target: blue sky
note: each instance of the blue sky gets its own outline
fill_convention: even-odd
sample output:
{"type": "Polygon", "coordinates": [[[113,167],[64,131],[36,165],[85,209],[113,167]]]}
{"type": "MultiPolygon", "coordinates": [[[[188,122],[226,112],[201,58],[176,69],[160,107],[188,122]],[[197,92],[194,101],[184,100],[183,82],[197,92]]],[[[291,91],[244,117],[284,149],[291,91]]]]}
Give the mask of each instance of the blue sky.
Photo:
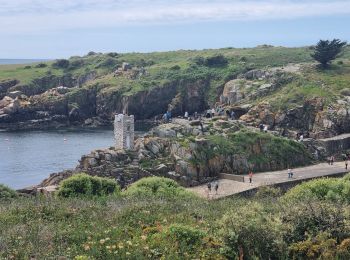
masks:
{"type": "Polygon", "coordinates": [[[143,52],[185,49],[194,49],[232,47],[251,47],[261,44],[267,44],[289,46],[298,46],[311,45],[321,38],[337,38],[350,41],[350,0],[336,0],[332,1],[322,0],[216,0],[181,0],[175,1],[161,0],[0,0],[0,58],[55,58],[86,54],[89,51],[143,52]]]}

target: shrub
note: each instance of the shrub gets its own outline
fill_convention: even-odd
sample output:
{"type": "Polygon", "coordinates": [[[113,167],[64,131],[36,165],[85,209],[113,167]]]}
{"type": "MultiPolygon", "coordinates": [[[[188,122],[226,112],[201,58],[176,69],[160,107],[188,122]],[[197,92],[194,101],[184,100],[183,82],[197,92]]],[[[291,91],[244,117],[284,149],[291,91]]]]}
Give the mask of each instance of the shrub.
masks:
{"type": "Polygon", "coordinates": [[[0,200],[3,199],[7,199],[14,198],[18,197],[17,192],[4,185],[0,184],[0,200]]]}
{"type": "Polygon", "coordinates": [[[115,58],[119,56],[119,54],[115,52],[109,52],[108,54],[107,52],[107,56],[115,58]]]}
{"type": "Polygon", "coordinates": [[[297,200],[316,199],[336,201],[345,201],[350,202],[350,173],[342,178],[336,179],[337,178],[332,179],[326,178],[318,179],[303,183],[295,187],[287,192],[283,197],[283,199],[288,200],[293,200],[293,201],[297,200]]]}
{"type": "Polygon", "coordinates": [[[72,61],[71,61],[69,65],[69,69],[77,69],[83,66],[84,64],[84,60],[82,59],[77,59],[72,61]]]}
{"type": "Polygon", "coordinates": [[[207,58],[206,61],[206,66],[213,67],[217,67],[226,66],[228,62],[228,61],[223,55],[219,54],[220,55],[215,55],[207,58]]]}
{"type": "Polygon", "coordinates": [[[70,63],[69,64],[69,60],[63,59],[59,59],[55,61],[52,65],[53,67],[58,68],[66,68],[68,67],[70,63]]]}
{"type": "Polygon", "coordinates": [[[170,67],[170,70],[179,70],[182,68],[178,65],[173,65],[175,66],[170,67]]]}
{"type": "Polygon", "coordinates": [[[350,88],[344,88],[346,89],[343,89],[339,92],[343,95],[346,96],[350,96],[350,88]]]}
{"type": "Polygon", "coordinates": [[[178,243],[180,248],[192,247],[200,244],[205,235],[206,234],[202,231],[192,227],[183,225],[181,224],[172,224],[168,229],[166,233],[172,240],[177,242],[178,243]]]}
{"type": "Polygon", "coordinates": [[[160,177],[146,177],[134,183],[125,191],[125,195],[130,196],[130,195],[135,196],[162,196],[170,197],[175,196],[173,197],[184,196],[189,196],[191,197],[195,195],[187,191],[176,182],[168,178],[160,177]]]}
{"type": "Polygon", "coordinates": [[[276,198],[281,196],[281,190],[282,189],[268,186],[261,186],[263,187],[259,187],[256,194],[255,195],[256,197],[261,199],[268,198],[276,198]]]}
{"type": "Polygon", "coordinates": [[[47,67],[47,64],[43,63],[40,63],[36,65],[35,68],[42,68],[47,67]]]}
{"type": "Polygon", "coordinates": [[[226,213],[220,222],[221,228],[220,232],[224,241],[223,254],[230,259],[236,259],[241,254],[243,254],[245,259],[283,259],[286,246],[283,241],[283,233],[280,221],[277,217],[273,218],[269,217],[269,212],[265,211],[261,204],[255,203],[249,203],[249,205],[237,214],[236,210],[226,213]]]}
{"type": "Polygon", "coordinates": [[[63,197],[69,197],[90,196],[104,196],[112,194],[118,192],[120,189],[117,183],[111,179],[92,176],[83,173],[81,174],[77,174],[63,181],[60,186],[58,193],[58,196],[63,197]]]}

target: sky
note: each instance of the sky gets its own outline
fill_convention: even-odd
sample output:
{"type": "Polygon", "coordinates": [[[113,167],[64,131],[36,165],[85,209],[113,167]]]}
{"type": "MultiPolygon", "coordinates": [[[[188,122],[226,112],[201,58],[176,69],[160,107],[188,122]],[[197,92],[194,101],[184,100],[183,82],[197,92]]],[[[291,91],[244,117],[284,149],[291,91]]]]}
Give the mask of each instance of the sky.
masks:
{"type": "Polygon", "coordinates": [[[315,44],[319,39],[329,39],[338,38],[342,40],[350,41],[350,0],[214,0],[181,0],[175,1],[161,0],[0,0],[0,58],[66,58],[76,55],[83,55],[90,51],[101,52],[146,52],[185,49],[200,49],[234,47],[252,47],[262,44],[269,44],[277,46],[303,46],[315,44]]]}

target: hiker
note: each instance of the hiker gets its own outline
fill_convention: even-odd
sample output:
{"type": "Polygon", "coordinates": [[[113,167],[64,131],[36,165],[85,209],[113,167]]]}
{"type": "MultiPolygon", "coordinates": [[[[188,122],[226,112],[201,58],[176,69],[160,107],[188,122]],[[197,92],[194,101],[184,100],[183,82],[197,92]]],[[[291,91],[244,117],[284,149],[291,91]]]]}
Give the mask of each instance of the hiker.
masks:
{"type": "Polygon", "coordinates": [[[333,165],[334,161],[335,160],[333,154],[330,158],[330,165],[333,165]]]}
{"type": "Polygon", "coordinates": [[[189,115],[187,111],[186,111],[184,115],[184,118],[187,119],[188,119],[189,115]]]}
{"type": "Polygon", "coordinates": [[[211,110],[211,116],[214,117],[215,115],[215,109],[213,107],[211,110]]]}
{"type": "Polygon", "coordinates": [[[236,119],[235,114],[235,112],[233,111],[231,111],[231,119],[234,120],[236,119]]]}
{"type": "Polygon", "coordinates": [[[345,162],[345,168],[347,171],[348,167],[348,159],[346,157],[345,162]]]}
{"type": "Polygon", "coordinates": [[[263,132],[264,128],[264,125],[262,124],[259,125],[260,132],[263,132]]]}
{"type": "Polygon", "coordinates": [[[206,113],[206,118],[211,118],[211,109],[208,109],[206,113]]]}
{"type": "Polygon", "coordinates": [[[169,111],[167,112],[168,118],[168,120],[171,121],[172,120],[172,116],[171,111],[169,111]]]}
{"type": "Polygon", "coordinates": [[[268,126],[266,124],[264,127],[264,131],[266,134],[268,130],[268,126]]]}
{"type": "Polygon", "coordinates": [[[249,182],[252,183],[253,174],[251,170],[248,175],[249,179],[249,182]]]}
{"type": "Polygon", "coordinates": [[[215,188],[216,196],[218,193],[219,184],[217,180],[215,184],[215,188]]]}
{"type": "Polygon", "coordinates": [[[199,121],[200,129],[201,129],[201,133],[204,134],[204,129],[202,121],[199,121]]]}
{"type": "Polygon", "coordinates": [[[293,177],[293,173],[291,169],[290,168],[287,170],[288,174],[288,178],[292,178],[293,177]]]}
{"type": "Polygon", "coordinates": [[[207,185],[208,191],[208,199],[209,197],[209,196],[211,192],[211,188],[212,188],[211,182],[210,181],[207,185]]]}
{"type": "Polygon", "coordinates": [[[166,122],[168,122],[168,118],[167,113],[164,113],[163,117],[163,121],[166,122]]]}
{"type": "Polygon", "coordinates": [[[303,134],[302,133],[299,137],[299,142],[302,142],[304,138],[303,134]]]}

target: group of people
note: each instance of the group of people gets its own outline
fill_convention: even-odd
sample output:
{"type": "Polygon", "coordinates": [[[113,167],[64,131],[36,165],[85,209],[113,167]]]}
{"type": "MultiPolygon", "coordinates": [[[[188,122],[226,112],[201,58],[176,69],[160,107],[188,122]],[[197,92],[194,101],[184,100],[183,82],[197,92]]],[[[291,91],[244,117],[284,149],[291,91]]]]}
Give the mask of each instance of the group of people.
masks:
{"type": "Polygon", "coordinates": [[[167,122],[171,122],[172,118],[172,116],[171,111],[168,110],[165,114],[164,112],[163,118],[164,122],[169,123],[167,122]]]}
{"type": "Polygon", "coordinates": [[[259,126],[260,132],[265,132],[265,134],[268,130],[268,126],[261,123],[259,126]]]}
{"type": "MultiPolygon", "coordinates": [[[[213,108],[206,110],[204,116],[207,118],[211,118],[215,116],[216,115],[223,116],[226,114],[227,119],[236,120],[236,115],[235,111],[231,110],[226,110],[226,113],[222,107],[218,107],[217,109],[213,108]]],[[[201,120],[202,116],[203,115],[195,111],[191,117],[188,111],[185,111],[183,118],[190,120],[194,119],[195,120],[201,120]]],[[[165,123],[171,122],[172,118],[172,115],[170,111],[166,111],[168,112],[164,113],[162,118],[165,123]]]]}
{"type": "Polygon", "coordinates": [[[215,191],[215,195],[219,194],[218,193],[219,186],[219,182],[217,181],[213,182],[209,182],[207,185],[208,191],[208,199],[210,195],[212,191],[213,188],[215,191]]]}

